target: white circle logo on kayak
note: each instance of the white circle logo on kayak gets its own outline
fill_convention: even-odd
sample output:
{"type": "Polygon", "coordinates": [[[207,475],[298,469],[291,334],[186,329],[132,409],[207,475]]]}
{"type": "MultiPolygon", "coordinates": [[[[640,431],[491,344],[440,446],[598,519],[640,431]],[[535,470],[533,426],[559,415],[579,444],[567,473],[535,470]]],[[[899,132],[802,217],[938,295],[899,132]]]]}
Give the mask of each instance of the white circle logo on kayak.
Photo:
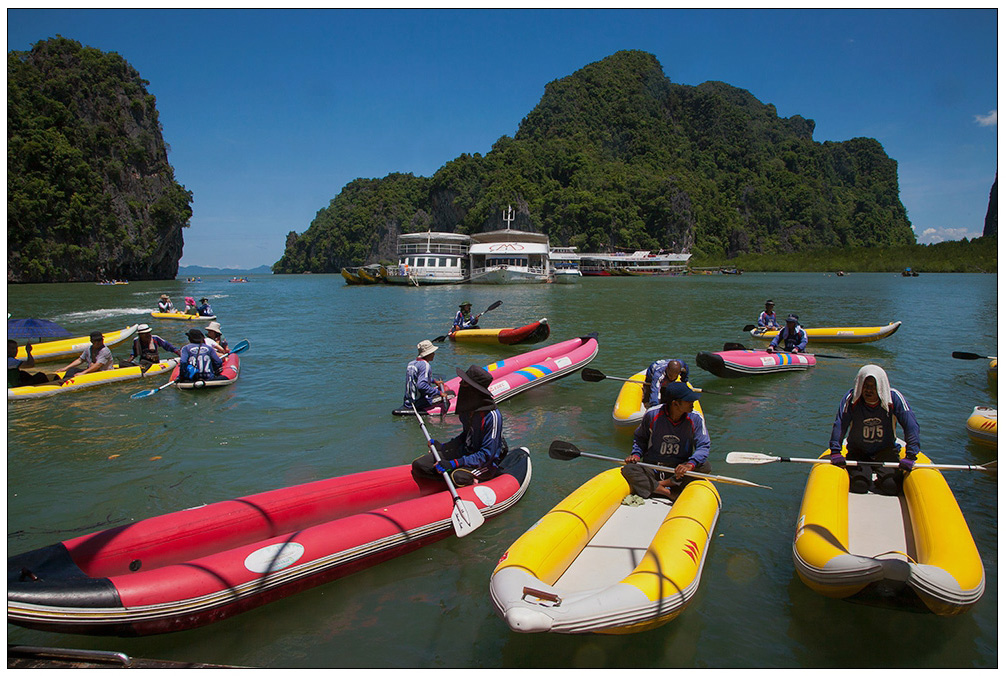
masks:
{"type": "Polygon", "coordinates": [[[490,487],[483,485],[476,485],[473,490],[475,494],[485,506],[490,507],[496,504],[497,497],[494,491],[490,487]]]}
{"type": "Polygon", "coordinates": [[[252,572],[262,574],[278,571],[291,566],[303,556],[305,550],[302,544],[294,542],[286,542],[267,546],[257,550],[248,555],[244,562],[245,567],[252,572]]]}

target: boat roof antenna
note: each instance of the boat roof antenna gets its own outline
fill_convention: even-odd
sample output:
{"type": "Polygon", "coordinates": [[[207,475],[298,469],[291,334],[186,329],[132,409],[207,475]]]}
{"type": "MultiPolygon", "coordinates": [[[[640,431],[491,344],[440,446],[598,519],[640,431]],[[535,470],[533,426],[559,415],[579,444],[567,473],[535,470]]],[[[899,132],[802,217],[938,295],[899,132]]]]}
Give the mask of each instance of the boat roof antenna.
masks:
{"type": "Polygon", "coordinates": [[[511,229],[511,224],[514,219],[514,212],[511,205],[508,205],[507,209],[502,212],[504,222],[506,223],[506,229],[509,230],[511,229]]]}

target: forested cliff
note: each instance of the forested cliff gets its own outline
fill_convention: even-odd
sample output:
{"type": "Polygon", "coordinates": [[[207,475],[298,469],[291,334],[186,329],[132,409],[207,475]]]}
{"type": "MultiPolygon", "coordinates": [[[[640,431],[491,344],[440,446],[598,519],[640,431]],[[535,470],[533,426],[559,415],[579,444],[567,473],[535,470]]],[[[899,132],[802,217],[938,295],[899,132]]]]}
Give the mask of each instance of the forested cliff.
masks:
{"type": "Polygon", "coordinates": [[[672,84],[653,54],[624,50],[547,85],[539,104],[525,117],[514,137],[502,136],[485,156],[465,154],[447,163],[430,178],[396,173],[381,179],[359,179],[347,184],[302,234],[289,233],[283,257],[273,266],[274,272],[337,272],[341,267],[394,258],[397,234],[430,230],[469,233],[502,227],[501,210],[509,204],[518,212],[515,225],[548,234],[554,245],[575,245],[582,251],[667,248],[717,256],[798,251],[823,247],[913,244],[916,240],[899,197],[897,165],[874,138],[818,143],[813,140],[814,122],[799,116],[780,118],[772,104],[763,104],[748,92],[717,81],[691,86],[672,84]]]}
{"type": "Polygon", "coordinates": [[[182,230],[190,220],[192,194],[176,182],[168,159],[153,95],[146,91],[147,82],[119,55],[85,47],[73,40],[58,37],[36,43],[29,52],[8,52],[8,282],[93,281],[99,277],[125,279],[169,279],[175,277],[183,245],[182,230]]]}

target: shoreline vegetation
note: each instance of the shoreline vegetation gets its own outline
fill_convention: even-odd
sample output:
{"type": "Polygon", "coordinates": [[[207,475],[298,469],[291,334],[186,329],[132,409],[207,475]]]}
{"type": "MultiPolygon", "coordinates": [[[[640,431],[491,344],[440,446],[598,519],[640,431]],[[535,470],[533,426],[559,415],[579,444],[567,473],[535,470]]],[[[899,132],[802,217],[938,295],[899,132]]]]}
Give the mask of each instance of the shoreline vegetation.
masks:
{"type": "Polygon", "coordinates": [[[776,254],[744,254],[731,258],[693,256],[689,263],[689,268],[706,268],[717,267],[748,272],[881,272],[900,273],[907,268],[919,273],[997,273],[997,237],[978,237],[978,238],[924,245],[919,244],[883,247],[828,248],[776,254]]]}

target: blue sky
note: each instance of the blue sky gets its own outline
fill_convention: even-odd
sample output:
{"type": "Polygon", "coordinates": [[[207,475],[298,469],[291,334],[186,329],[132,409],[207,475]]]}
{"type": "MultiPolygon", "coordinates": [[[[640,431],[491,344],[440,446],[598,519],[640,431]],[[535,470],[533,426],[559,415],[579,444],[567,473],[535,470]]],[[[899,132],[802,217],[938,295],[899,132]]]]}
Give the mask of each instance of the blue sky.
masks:
{"type": "Polygon", "coordinates": [[[537,104],[547,84],[624,48],[653,52],[671,81],[689,86],[716,79],[747,90],[786,117],[798,114],[816,121],[815,141],[841,141],[860,136],[876,138],[899,164],[901,196],[920,243],[980,236],[997,164],[997,10],[669,10],[110,10],[7,9],[8,50],[28,50],[34,42],[59,34],[103,51],[118,51],[151,85],[177,180],[195,194],[181,264],[236,268],[270,265],[281,257],[288,231],[302,232],[348,181],[406,171],[427,177],[460,153],[486,153],[500,136],[515,134],[523,117],[537,104]]]}

